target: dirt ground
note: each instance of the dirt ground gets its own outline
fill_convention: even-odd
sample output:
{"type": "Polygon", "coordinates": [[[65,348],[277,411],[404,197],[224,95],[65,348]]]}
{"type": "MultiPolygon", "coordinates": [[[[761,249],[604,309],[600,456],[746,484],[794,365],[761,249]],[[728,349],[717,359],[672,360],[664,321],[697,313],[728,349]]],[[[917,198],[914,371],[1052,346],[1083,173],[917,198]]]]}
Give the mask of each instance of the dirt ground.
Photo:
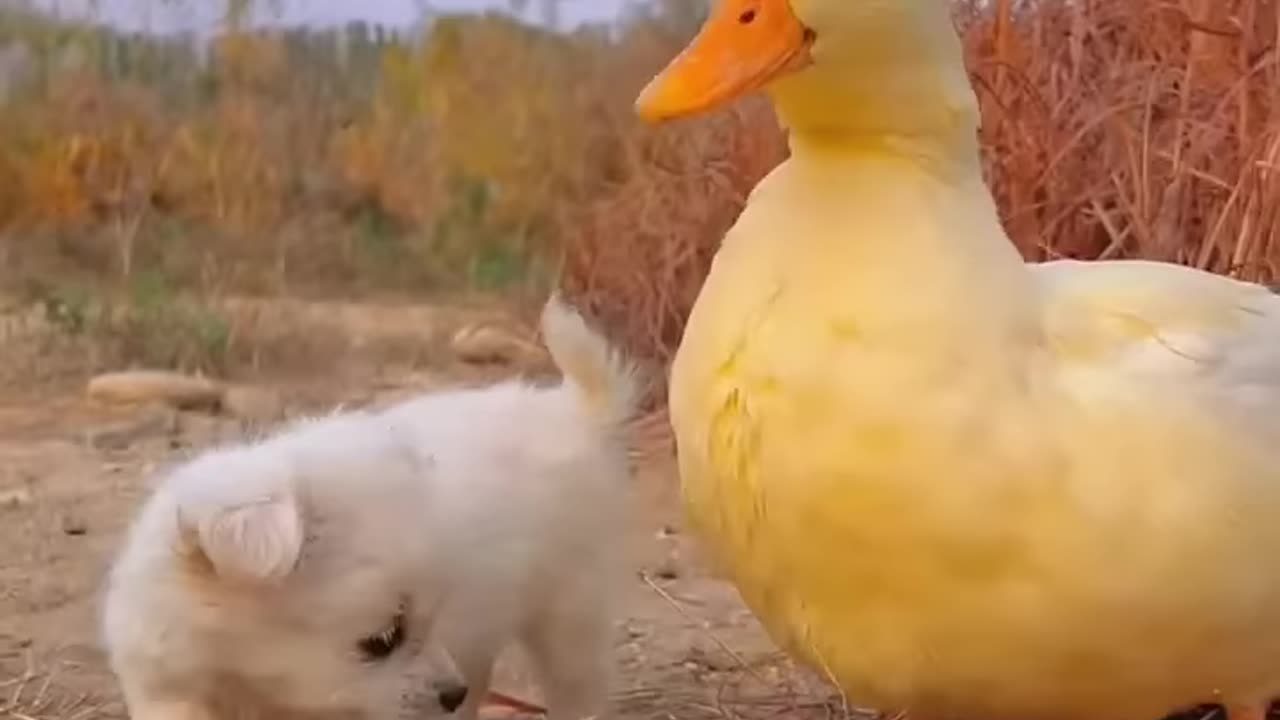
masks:
{"type": "MultiPolygon", "coordinates": [[[[246,429],[243,420],[154,407],[113,408],[92,403],[84,396],[86,375],[70,373],[33,386],[18,379],[0,386],[0,577],[0,720],[120,719],[126,717],[98,642],[95,622],[104,570],[157,470],[213,442],[232,438],[246,429]]],[[[727,584],[708,575],[679,524],[669,450],[648,451],[639,462],[635,529],[639,550],[627,617],[618,622],[616,707],[619,717],[682,720],[709,718],[829,717],[839,713],[822,686],[781,658],[727,584]]],[[[511,368],[476,370],[439,351],[416,353],[409,362],[383,363],[371,342],[342,349],[324,373],[259,375],[249,379],[279,394],[290,415],[345,405],[383,404],[443,385],[511,374],[511,368]]],[[[526,681],[519,657],[507,658],[496,689],[536,701],[540,693],[526,681]]],[[[11,334],[0,348],[0,363],[15,368],[24,339],[11,334]]],[[[397,324],[389,315],[376,313],[361,322],[383,328],[397,324]]],[[[423,330],[422,316],[411,316],[417,332],[423,330]]],[[[38,365],[53,361],[47,358],[24,358],[38,365]]],[[[422,342],[440,343],[440,331],[422,342]]]]}

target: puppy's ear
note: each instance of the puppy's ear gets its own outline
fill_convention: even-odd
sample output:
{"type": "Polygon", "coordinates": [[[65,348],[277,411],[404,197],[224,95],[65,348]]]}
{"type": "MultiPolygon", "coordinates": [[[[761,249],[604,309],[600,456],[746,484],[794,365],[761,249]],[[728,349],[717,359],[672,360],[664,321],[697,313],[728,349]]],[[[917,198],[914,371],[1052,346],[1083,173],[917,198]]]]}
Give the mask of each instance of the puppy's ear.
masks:
{"type": "Polygon", "coordinates": [[[178,510],[180,527],[191,548],[203,556],[219,578],[227,581],[250,584],[276,583],[287,577],[297,564],[304,540],[303,524],[298,505],[291,494],[284,493],[276,496],[224,505],[214,504],[180,505],[178,510]]]}

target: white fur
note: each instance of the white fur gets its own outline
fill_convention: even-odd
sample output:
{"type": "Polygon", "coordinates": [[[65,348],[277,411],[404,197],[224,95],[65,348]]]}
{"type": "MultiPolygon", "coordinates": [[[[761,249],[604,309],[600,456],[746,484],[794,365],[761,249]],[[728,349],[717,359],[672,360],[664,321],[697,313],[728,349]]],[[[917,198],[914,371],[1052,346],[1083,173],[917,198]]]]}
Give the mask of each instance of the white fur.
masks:
{"type": "Polygon", "coordinates": [[[543,332],[566,382],[545,389],[518,382],[427,395],[381,412],[351,412],[303,422],[259,443],[211,450],[167,475],[137,517],[110,577],[103,618],[106,645],[133,719],[188,720],[211,718],[390,718],[400,716],[403,696],[464,683],[470,691],[458,717],[471,718],[486,692],[494,658],[511,641],[521,642],[541,673],[551,719],[576,720],[605,712],[615,590],[627,567],[623,543],[628,472],[622,425],[631,411],[635,387],[629,370],[572,310],[552,299],[543,316],[543,332]],[[368,661],[358,650],[359,641],[387,629],[403,607],[408,641],[383,661],[368,661]]]}

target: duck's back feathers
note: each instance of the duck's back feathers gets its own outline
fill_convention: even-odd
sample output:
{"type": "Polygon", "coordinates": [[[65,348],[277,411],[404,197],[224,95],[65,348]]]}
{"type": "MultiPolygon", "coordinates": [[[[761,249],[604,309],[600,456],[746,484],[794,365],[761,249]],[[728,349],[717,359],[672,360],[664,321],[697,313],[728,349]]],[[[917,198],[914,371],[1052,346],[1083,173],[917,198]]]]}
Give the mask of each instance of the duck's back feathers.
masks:
{"type": "Polygon", "coordinates": [[[1144,261],[1085,262],[1057,261],[1030,266],[1042,292],[1045,340],[1063,378],[1081,388],[1092,381],[1120,394],[1171,392],[1191,410],[1217,414],[1211,420],[1229,428],[1232,433],[1271,446],[1280,441],[1280,296],[1267,287],[1176,265],[1144,261]]]}

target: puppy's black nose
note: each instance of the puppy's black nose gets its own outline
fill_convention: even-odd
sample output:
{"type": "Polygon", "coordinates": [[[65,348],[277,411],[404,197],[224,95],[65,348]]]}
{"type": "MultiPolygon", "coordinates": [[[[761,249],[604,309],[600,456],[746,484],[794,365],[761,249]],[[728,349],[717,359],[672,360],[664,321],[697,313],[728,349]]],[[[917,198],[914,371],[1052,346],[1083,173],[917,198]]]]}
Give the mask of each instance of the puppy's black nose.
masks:
{"type": "Polygon", "coordinates": [[[467,686],[449,684],[447,685],[441,685],[438,690],[438,702],[445,711],[451,713],[457,710],[464,702],[468,694],[468,690],[467,686]]]}

